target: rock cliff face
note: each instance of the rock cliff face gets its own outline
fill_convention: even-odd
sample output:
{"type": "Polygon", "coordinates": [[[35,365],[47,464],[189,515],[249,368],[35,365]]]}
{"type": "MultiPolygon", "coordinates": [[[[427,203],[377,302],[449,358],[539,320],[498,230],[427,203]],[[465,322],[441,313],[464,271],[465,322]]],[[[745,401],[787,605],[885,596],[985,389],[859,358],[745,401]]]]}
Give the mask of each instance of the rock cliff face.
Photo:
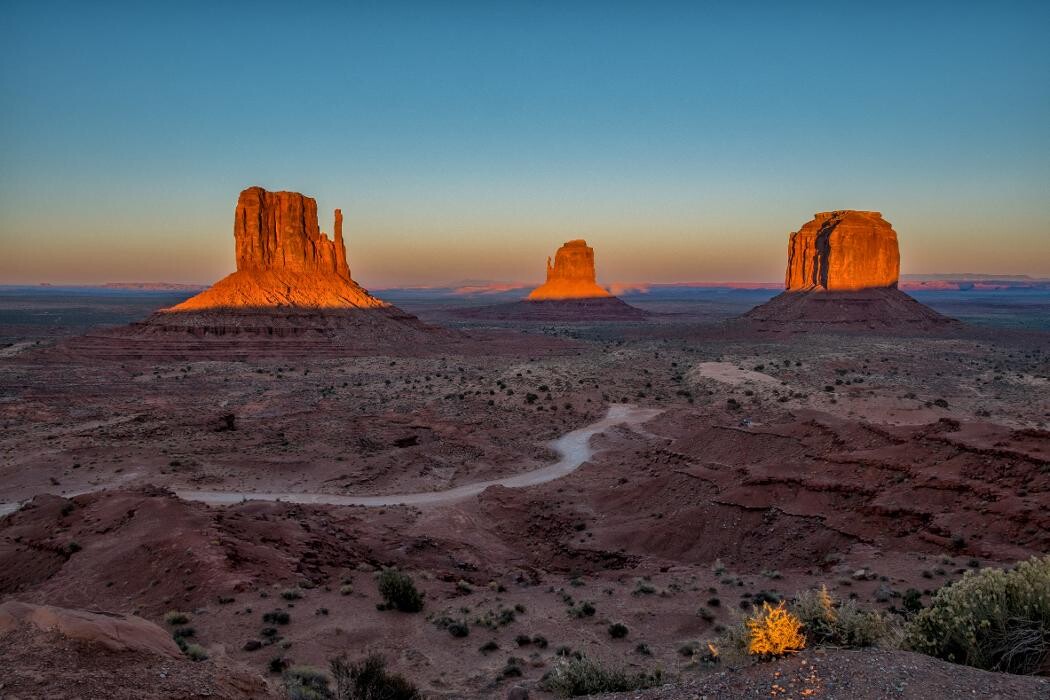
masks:
{"type": "Polygon", "coordinates": [[[252,308],[293,307],[313,309],[372,308],[385,307],[385,303],[371,295],[351,279],[342,232],[342,213],[335,209],[334,241],[319,230],[316,200],[294,192],[269,192],[259,187],[251,187],[240,193],[235,213],[234,230],[237,270],[205,291],[167,310],[171,312],[194,311],[223,308],[252,308]]]}
{"type": "Polygon", "coordinates": [[[295,273],[310,273],[335,274],[347,280],[350,278],[342,235],[342,215],[339,209],[335,210],[334,241],[329,239],[319,230],[316,200],[294,192],[269,192],[259,187],[251,187],[241,192],[236,208],[234,228],[237,271],[259,271],[282,270],[295,273]]]}
{"type": "Polygon", "coordinates": [[[836,330],[927,331],[950,328],[957,322],[938,313],[898,290],[899,256],[897,236],[890,224],[877,212],[838,210],[817,214],[798,231],[790,235],[785,291],[769,301],[751,310],[741,318],[759,330],[782,331],[836,330]]]}
{"type": "Polygon", "coordinates": [[[824,290],[833,291],[854,291],[872,288],[896,288],[899,275],[899,254],[897,236],[891,225],[877,212],[839,210],[818,213],[798,231],[790,235],[786,279],[786,291],[824,290]]]}
{"type": "Polygon", "coordinates": [[[593,248],[589,247],[583,239],[567,241],[555,254],[553,265],[548,257],[546,282],[532,291],[527,298],[534,301],[610,297],[610,293],[596,283],[596,279],[593,248]]]}

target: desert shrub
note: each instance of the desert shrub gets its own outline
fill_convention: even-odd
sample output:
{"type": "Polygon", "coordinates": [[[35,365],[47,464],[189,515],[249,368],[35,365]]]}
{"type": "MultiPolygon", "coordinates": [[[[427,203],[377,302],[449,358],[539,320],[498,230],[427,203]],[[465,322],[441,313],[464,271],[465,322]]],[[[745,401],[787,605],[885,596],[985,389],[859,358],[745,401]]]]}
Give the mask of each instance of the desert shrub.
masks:
{"type": "Polygon", "coordinates": [[[194,661],[202,661],[207,659],[208,655],[205,649],[201,646],[197,644],[188,644],[184,650],[187,657],[194,661]]]}
{"type": "Polygon", "coordinates": [[[570,617],[577,618],[590,617],[594,615],[596,611],[596,609],[592,603],[588,602],[582,602],[579,606],[573,607],[568,610],[570,617]]]}
{"type": "Polygon", "coordinates": [[[622,623],[613,623],[608,628],[608,632],[612,638],[617,639],[624,638],[628,633],[628,627],[622,623]]]}
{"type": "Polygon", "coordinates": [[[930,606],[917,613],[905,629],[905,645],[910,649],[950,661],[988,670],[1030,674],[1043,666],[1050,658],[1050,555],[1022,562],[1012,569],[988,569],[966,572],[961,580],[942,588],[936,593],[930,606]]]}
{"type": "Polygon", "coordinates": [[[335,699],[340,700],[421,700],[422,696],[413,684],[400,675],[386,672],[384,657],[374,653],[361,661],[350,663],[344,655],[330,661],[330,671],[335,683],[335,699]]]}
{"type": "Polygon", "coordinates": [[[796,616],[787,611],[783,603],[779,603],[775,608],[766,603],[762,603],[762,609],[744,621],[748,634],[747,650],[749,654],[778,656],[786,653],[799,651],[805,647],[805,638],[801,632],[802,623],[796,616]]]}
{"type": "Polygon", "coordinates": [[[542,680],[540,686],[543,690],[565,697],[570,697],[611,692],[627,692],[652,687],[660,683],[662,679],[662,672],[658,669],[652,672],[642,672],[633,674],[624,669],[608,668],[585,657],[581,657],[559,662],[542,680]]]}
{"type": "Polygon", "coordinates": [[[290,614],[286,611],[277,609],[270,612],[264,613],[262,617],[264,623],[287,625],[290,621],[290,614]]]}
{"type": "Polygon", "coordinates": [[[168,624],[173,626],[178,625],[183,625],[189,622],[190,618],[189,613],[173,610],[168,612],[164,615],[164,621],[168,624]]]}
{"type": "Polygon", "coordinates": [[[295,666],[284,671],[283,678],[287,700],[327,700],[333,697],[329,685],[329,679],[322,670],[311,667],[305,666],[295,666]]]}
{"type": "Polygon", "coordinates": [[[813,589],[800,593],[790,607],[790,611],[801,621],[806,639],[815,644],[823,644],[854,648],[872,646],[888,632],[888,621],[877,611],[861,610],[854,600],[838,603],[824,585],[819,589],[813,589]]]}
{"type": "Polygon", "coordinates": [[[302,596],[301,592],[295,589],[288,589],[281,592],[281,597],[286,600],[290,601],[299,600],[302,596]]]}
{"type": "Polygon", "coordinates": [[[393,569],[387,568],[379,574],[378,583],[379,592],[383,596],[385,607],[395,609],[404,612],[419,612],[423,607],[423,597],[416,588],[412,579],[408,575],[393,569]]]}

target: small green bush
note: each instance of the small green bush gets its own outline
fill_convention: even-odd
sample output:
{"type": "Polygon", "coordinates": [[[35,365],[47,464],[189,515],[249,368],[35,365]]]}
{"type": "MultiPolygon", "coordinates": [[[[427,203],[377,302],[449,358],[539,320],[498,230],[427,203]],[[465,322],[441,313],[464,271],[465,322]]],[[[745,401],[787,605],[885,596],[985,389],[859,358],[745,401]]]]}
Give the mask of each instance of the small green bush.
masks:
{"type": "Polygon", "coordinates": [[[877,611],[860,609],[854,600],[848,600],[841,603],[835,600],[825,588],[808,590],[798,594],[790,606],[790,611],[801,620],[808,643],[819,645],[831,645],[849,648],[858,648],[872,646],[885,636],[889,628],[888,621],[877,611]]]}
{"type": "Polygon", "coordinates": [[[414,685],[399,674],[388,673],[385,668],[385,660],[379,654],[373,654],[358,662],[351,663],[344,657],[339,657],[330,661],[330,670],[336,686],[335,697],[342,700],[421,700],[422,696],[414,685]]]}
{"type": "Polygon", "coordinates": [[[918,612],[905,629],[905,645],[910,649],[950,661],[988,670],[1015,673],[1033,673],[1050,660],[1050,555],[1019,563],[1014,569],[987,569],[966,572],[961,580],[942,588],[936,593],[930,606],[918,612]]]}
{"type": "Polygon", "coordinates": [[[410,576],[393,569],[387,568],[379,574],[378,583],[379,592],[383,596],[385,607],[405,612],[419,612],[423,607],[423,597],[416,588],[410,576]]]}
{"type": "Polygon", "coordinates": [[[286,611],[278,609],[263,614],[262,618],[264,623],[287,625],[290,621],[290,614],[286,611]]]}
{"type": "Polygon", "coordinates": [[[582,657],[559,662],[543,679],[540,684],[542,689],[564,697],[574,697],[593,694],[613,692],[627,692],[652,687],[662,682],[662,672],[658,669],[652,673],[644,672],[632,674],[623,669],[610,669],[595,661],[582,657]]]}
{"type": "Polygon", "coordinates": [[[201,646],[197,644],[188,644],[184,651],[187,657],[194,661],[202,661],[207,659],[208,655],[205,649],[201,646]]]}
{"type": "Polygon", "coordinates": [[[167,612],[164,616],[164,621],[169,625],[175,626],[176,625],[183,625],[189,622],[191,616],[187,613],[175,610],[167,612]]]}
{"type": "Polygon", "coordinates": [[[629,631],[626,625],[618,622],[610,625],[608,628],[608,632],[611,637],[615,639],[620,639],[626,637],[629,631]]]}
{"type": "Polygon", "coordinates": [[[333,697],[329,684],[329,680],[325,673],[319,669],[305,666],[295,666],[284,671],[283,678],[287,700],[328,700],[333,697]]]}

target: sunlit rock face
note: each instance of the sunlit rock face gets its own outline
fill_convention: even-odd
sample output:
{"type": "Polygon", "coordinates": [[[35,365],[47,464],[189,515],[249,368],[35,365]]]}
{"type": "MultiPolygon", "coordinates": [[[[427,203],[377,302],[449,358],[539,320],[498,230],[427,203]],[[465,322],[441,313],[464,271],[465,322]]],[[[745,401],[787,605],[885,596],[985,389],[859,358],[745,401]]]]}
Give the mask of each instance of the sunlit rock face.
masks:
{"type": "Polygon", "coordinates": [[[556,251],[553,264],[548,257],[546,282],[532,291],[527,298],[534,301],[611,297],[610,293],[596,283],[596,279],[593,248],[589,247],[584,240],[580,239],[567,242],[556,251]]]}
{"type": "Polygon", "coordinates": [[[251,187],[240,193],[235,214],[234,231],[237,271],[218,282],[207,290],[167,310],[175,312],[219,308],[254,307],[353,308],[383,308],[386,303],[372,296],[351,279],[343,240],[341,210],[335,210],[334,241],[319,230],[315,199],[293,192],[269,192],[260,187],[251,187]]]}
{"type": "Polygon", "coordinates": [[[798,231],[790,235],[786,279],[786,291],[824,290],[833,291],[854,291],[873,288],[897,288],[899,273],[899,254],[897,236],[891,225],[877,212],[848,210],[818,213],[798,231]]]}

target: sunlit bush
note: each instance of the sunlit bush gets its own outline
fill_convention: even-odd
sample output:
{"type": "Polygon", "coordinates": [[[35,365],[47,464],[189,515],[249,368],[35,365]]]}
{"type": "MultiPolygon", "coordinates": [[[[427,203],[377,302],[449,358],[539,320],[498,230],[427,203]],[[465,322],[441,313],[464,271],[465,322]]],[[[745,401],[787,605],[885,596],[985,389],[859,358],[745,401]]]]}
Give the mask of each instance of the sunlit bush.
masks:
{"type": "Polygon", "coordinates": [[[786,609],[782,601],[775,608],[764,602],[761,610],[745,620],[745,625],[748,633],[747,644],[748,653],[755,655],[767,655],[778,656],[786,653],[795,652],[805,648],[806,639],[801,632],[802,624],[800,620],[786,609]]]}

